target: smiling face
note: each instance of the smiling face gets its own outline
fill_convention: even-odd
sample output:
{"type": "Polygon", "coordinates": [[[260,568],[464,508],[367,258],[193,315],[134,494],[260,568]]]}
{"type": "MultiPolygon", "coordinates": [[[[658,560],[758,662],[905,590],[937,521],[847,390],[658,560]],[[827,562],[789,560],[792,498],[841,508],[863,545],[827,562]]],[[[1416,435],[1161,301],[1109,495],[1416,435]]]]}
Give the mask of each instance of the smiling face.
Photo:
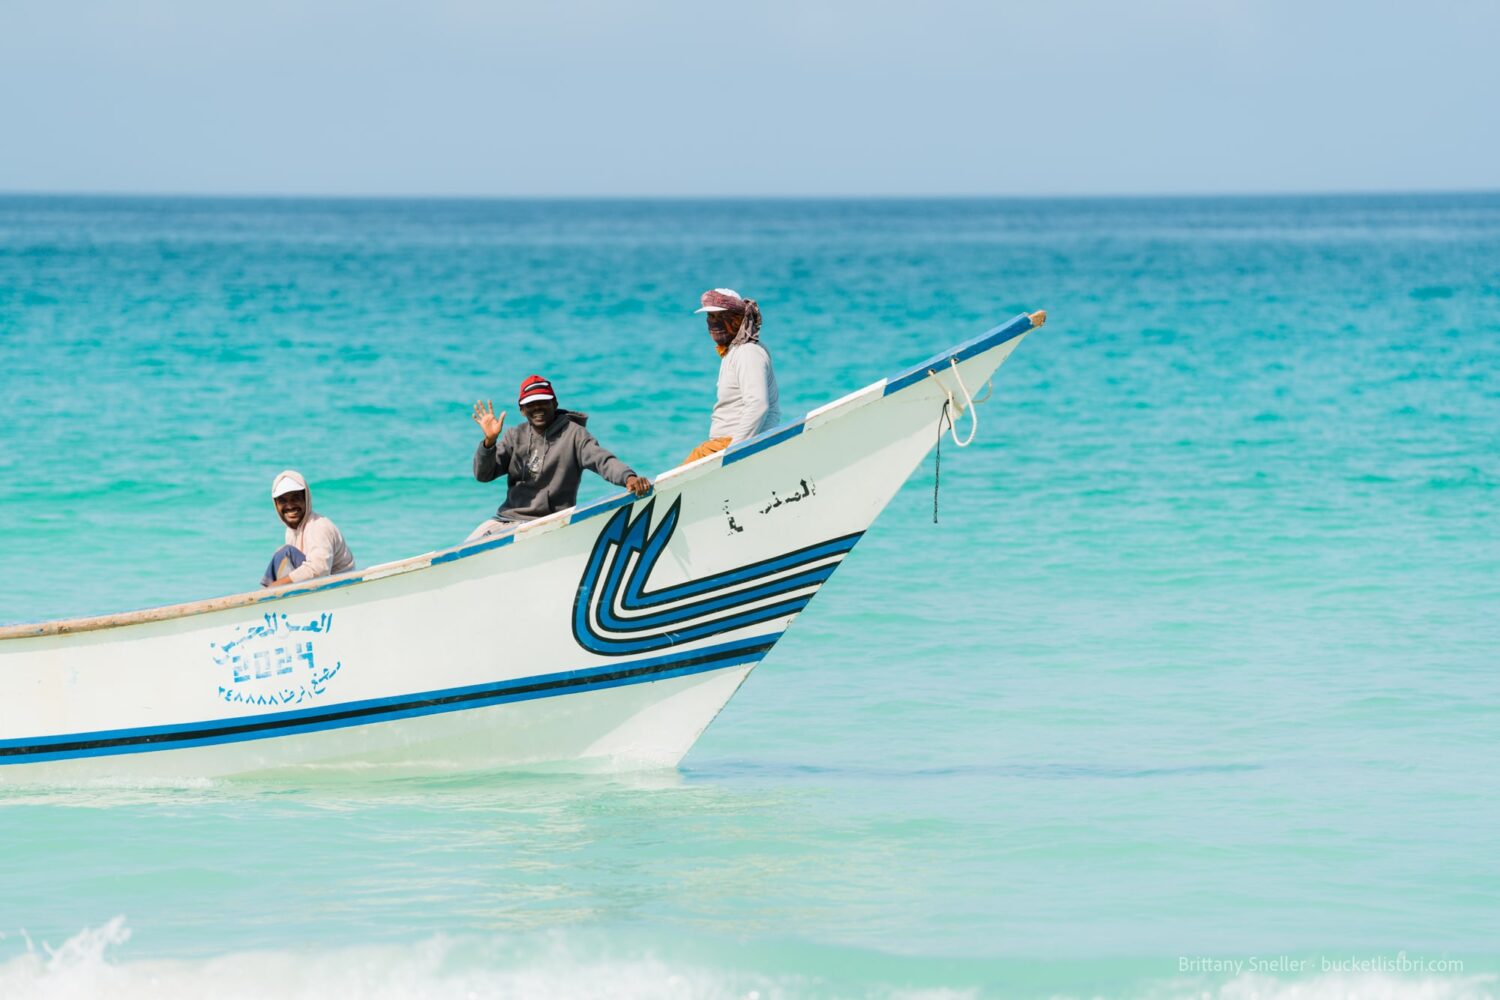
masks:
{"type": "Polygon", "coordinates": [[[539,431],[544,431],[552,422],[556,414],[557,406],[555,400],[538,400],[521,406],[520,408],[523,414],[532,427],[539,431]]]}
{"type": "Polygon", "coordinates": [[[273,501],[282,520],[289,528],[296,529],[303,521],[306,514],[306,491],[295,491],[276,497],[273,501]]]}

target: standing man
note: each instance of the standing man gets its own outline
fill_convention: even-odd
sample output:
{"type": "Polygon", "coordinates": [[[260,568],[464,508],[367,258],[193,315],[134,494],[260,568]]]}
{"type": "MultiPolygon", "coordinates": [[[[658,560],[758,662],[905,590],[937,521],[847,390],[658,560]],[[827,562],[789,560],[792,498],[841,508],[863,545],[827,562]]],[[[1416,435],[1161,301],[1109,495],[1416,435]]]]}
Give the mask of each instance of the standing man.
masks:
{"type": "Polygon", "coordinates": [[[703,293],[697,313],[705,314],[709,332],[721,361],[717,385],[717,400],[712,412],[709,438],[691,452],[685,461],[691,462],[715,453],[777,425],[780,421],[778,388],[768,351],[760,344],[761,313],[755,300],[743,298],[733,289],[718,288],[703,293]]]}
{"type": "Polygon", "coordinates": [[[471,541],[512,528],[519,522],[534,519],[574,506],[582,474],[585,468],[641,497],[650,491],[652,485],[604,448],[585,427],[588,415],[559,408],[550,381],[534,374],[521,383],[518,403],[527,423],[503,432],[504,412],[497,417],[491,401],[476,401],[472,417],[485,435],[474,453],[473,468],[476,480],[487,483],[506,473],[508,493],[497,514],[477,527],[466,540],[471,541]]]}
{"type": "Polygon", "coordinates": [[[272,498],[280,519],[286,525],[285,544],[274,554],[261,582],[263,587],[279,586],[354,570],[355,561],[339,530],[331,520],[314,512],[305,479],[296,471],[286,470],[273,479],[272,498]]]}

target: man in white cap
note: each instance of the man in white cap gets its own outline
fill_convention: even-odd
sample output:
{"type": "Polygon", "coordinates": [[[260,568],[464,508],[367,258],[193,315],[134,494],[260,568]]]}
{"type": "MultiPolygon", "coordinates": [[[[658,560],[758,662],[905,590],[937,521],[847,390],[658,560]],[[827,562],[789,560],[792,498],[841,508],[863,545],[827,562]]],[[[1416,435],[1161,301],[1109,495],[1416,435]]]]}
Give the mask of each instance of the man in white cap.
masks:
{"type": "Polygon", "coordinates": [[[306,480],[297,471],[285,470],[273,479],[272,498],[279,516],[286,526],[285,543],[273,556],[261,583],[263,587],[281,586],[354,570],[355,561],[339,530],[331,520],[314,512],[306,480]]]}
{"type": "Polygon", "coordinates": [[[780,424],[778,388],[769,353],[759,341],[761,315],[756,300],[744,298],[730,288],[717,288],[703,293],[697,313],[705,314],[709,332],[721,361],[717,386],[717,400],[712,412],[709,438],[692,451],[685,461],[691,462],[715,453],[780,424]]]}

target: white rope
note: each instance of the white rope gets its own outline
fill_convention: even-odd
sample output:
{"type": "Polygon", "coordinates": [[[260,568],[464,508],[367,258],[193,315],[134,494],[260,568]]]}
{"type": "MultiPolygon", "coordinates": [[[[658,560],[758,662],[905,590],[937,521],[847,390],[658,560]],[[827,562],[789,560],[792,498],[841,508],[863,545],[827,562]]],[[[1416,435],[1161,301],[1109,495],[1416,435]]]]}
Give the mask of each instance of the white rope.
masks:
{"type": "MultiPolygon", "coordinates": [[[[949,418],[949,431],[955,445],[961,448],[969,446],[976,436],[979,422],[974,400],[958,371],[958,359],[950,357],[953,376],[963,394],[966,404],[963,411],[970,415],[971,429],[964,440],[959,439],[953,419],[949,418]]],[[[956,401],[952,392],[940,379],[939,383],[947,397],[946,405],[950,414],[957,411],[956,401]]],[[[987,400],[993,392],[993,384],[991,379],[990,390],[980,402],[987,400]]],[[[937,372],[929,368],[929,375],[937,378],[937,372]]]]}

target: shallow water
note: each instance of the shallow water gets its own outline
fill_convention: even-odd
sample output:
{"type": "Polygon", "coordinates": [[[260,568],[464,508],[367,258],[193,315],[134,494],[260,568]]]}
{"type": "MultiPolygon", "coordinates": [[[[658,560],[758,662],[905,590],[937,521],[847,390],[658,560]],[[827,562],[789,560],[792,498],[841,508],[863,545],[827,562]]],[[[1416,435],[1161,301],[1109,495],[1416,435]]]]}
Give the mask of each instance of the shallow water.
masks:
{"type": "Polygon", "coordinates": [[[0,792],[0,994],[301,995],[961,995],[1488,996],[1500,991],[1497,735],[1500,706],[1500,380],[1500,196],[1396,198],[966,202],[427,202],[0,199],[0,334],[6,429],[0,463],[0,622],[99,612],[242,590],[280,539],[265,489],[281,467],[301,468],[365,565],[453,543],[499,499],[468,476],[474,397],[508,401],[523,375],[542,370],[606,443],[641,470],[665,469],[704,435],[716,361],[691,310],[701,289],[726,284],[759,298],[788,416],[803,412],[1027,308],[1053,317],[1002,369],[973,449],[944,451],[940,525],[933,526],[930,460],[675,773],[635,777],[520,775],[306,786],[230,783],[0,792]]]}

